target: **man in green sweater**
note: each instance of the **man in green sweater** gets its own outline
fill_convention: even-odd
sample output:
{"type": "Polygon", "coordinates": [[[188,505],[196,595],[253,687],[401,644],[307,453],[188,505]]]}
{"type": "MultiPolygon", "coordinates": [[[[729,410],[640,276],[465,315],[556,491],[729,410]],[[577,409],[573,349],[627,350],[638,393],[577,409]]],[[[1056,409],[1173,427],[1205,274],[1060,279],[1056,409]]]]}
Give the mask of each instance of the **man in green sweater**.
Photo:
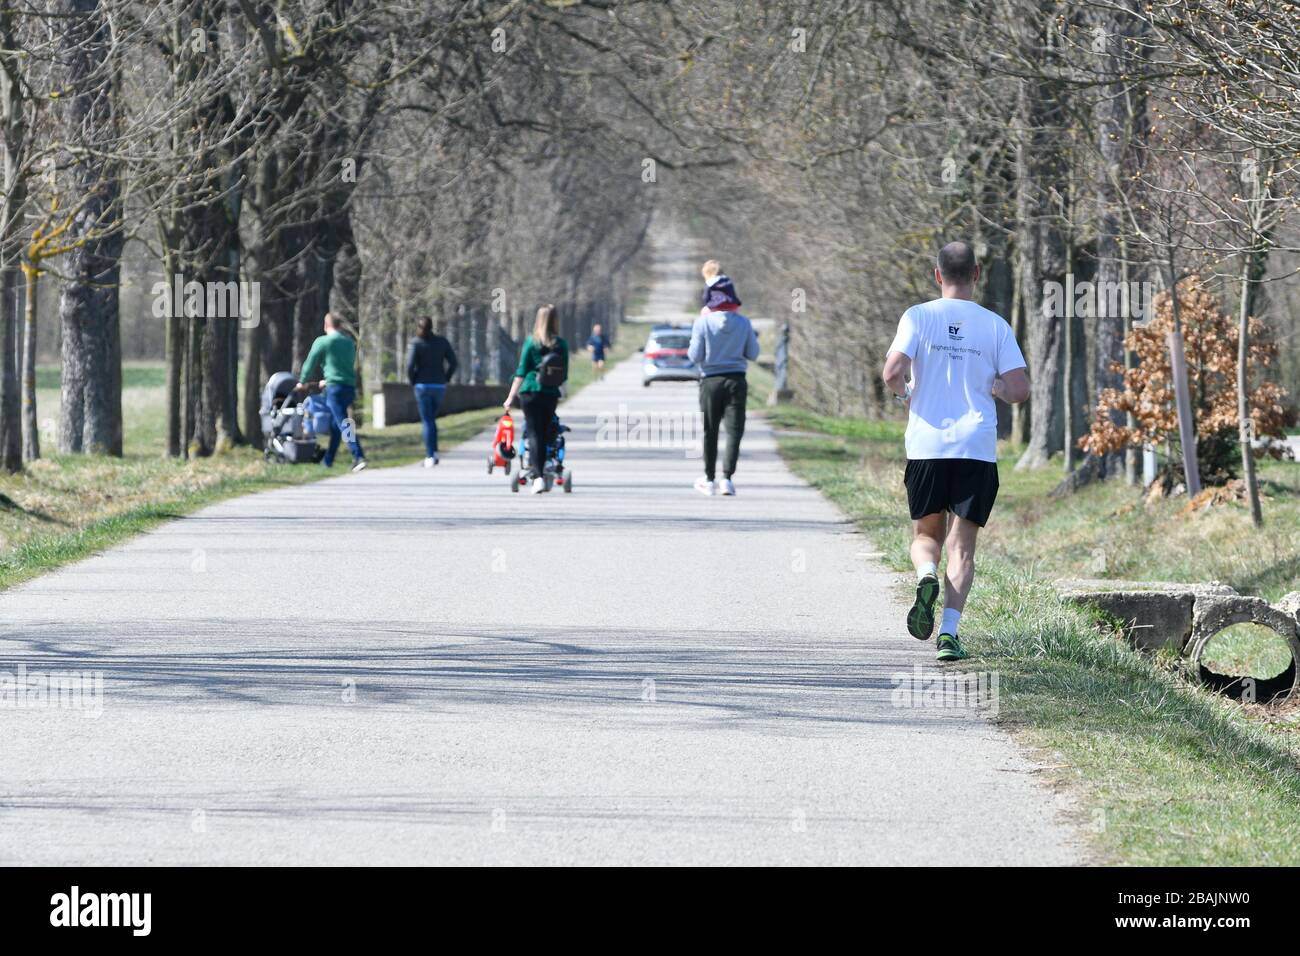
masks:
{"type": "Polygon", "coordinates": [[[364,470],[367,464],[348,410],[356,398],[356,344],[346,327],[346,322],[327,312],[324,321],[325,333],[315,340],[302,367],[297,390],[302,391],[309,387],[309,381],[320,367],[323,375],[321,385],[323,397],[331,416],[329,443],[322,464],[331,468],[342,438],[346,438],[354,461],[351,471],[358,472],[364,470]]]}

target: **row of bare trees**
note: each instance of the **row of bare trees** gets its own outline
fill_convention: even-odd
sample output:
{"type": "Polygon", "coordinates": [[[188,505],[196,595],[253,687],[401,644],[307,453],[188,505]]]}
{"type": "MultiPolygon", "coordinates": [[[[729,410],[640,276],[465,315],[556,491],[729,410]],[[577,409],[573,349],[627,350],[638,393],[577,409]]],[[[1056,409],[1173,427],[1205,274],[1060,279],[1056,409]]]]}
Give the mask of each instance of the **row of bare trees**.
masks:
{"type": "MultiPolygon", "coordinates": [[[[1300,10],[1268,2],[1085,0],[957,0],[832,4],[750,0],[725,7],[693,5],[695,31],[716,38],[691,81],[720,149],[740,162],[723,183],[694,180],[679,201],[728,259],[749,264],[749,300],[793,329],[796,388],[803,399],[826,411],[885,413],[885,397],[875,376],[903,308],[932,294],[933,250],[959,235],[975,240],[983,262],[982,300],[1014,323],[1031,365],[1032,401],[1006,413],[1005,427],[1022,445],[1021,467],[1040,467],[1059,454],[1071,482],[1137,473],[1137,450],[1083,453],[1101,394],[1122,384],[1134,328],[1149,319],[1156,295],[1199,275],[1237,318],[1236,342],[1241,464],[1259,520],[1251,449],[1262,421],[1274,430],[1292,418],[1251,409],[1249,397],[1269,369],[1251,367],[1250,322],[1267,316],[1293,351],[1300,322],[1277,306],[1295,269],[1297,172],[1300,10]]],[[[1176,295],[1170,340],[1180,432],[1164,451],[1193,492],[1201,476],[1176,295]]],[[[1115,425],[1133,424],[1112,408],[1115,425]]]]}
{"type": "Polygon", "coordinates": [[[269,373],[299,366],[329,309],[359,329],[367,376],[392,376],[416,316],[432,313],[456,336],[487,337],[489,325],[517,333],[521,314],[545,301],[560,304],[568,333],[583,338],[593,321],[616,322],[628,297],[629,269],[648,227],[654,193],[641,173],[646,155],[672,164],[680,143],[640,144],[636,130],[665,111],[655,85],[674,71],[672,13],[653,3],[528,3],[479,0],[25,0],[0,6],[3,196],[0,235],[0,467],[11,470],[40,455],[36,411],[37,326],[45,284],[57,282],[62,393],[58,437],[60,452],[122,454],[121,309],[125,247],[144,248],[157,291],[167,370],[167,453],[197,458],[260,439],[256,404],[269,373]]]}

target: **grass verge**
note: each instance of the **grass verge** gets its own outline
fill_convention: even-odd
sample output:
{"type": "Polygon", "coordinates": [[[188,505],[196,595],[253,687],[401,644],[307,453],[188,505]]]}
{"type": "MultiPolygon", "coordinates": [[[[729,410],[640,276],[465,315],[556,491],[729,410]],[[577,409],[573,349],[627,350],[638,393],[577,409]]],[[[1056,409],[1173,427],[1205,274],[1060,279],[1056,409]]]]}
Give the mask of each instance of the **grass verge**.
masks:
{"type": "MultiPolygon", "coordinates": [[[[316,465],[276,465],[265,462],[258,450],[239,448],[222,455],[191,461],[164,458],[157,452],[136,452],[119,459],[95,456],[55,455],[30,463],[22,474],[0,476],[0,590],[118,543],[132,535],[224,498],[317,480],[341,472],[316,465]]],[[[424,457],[418,423],[360,433],[371,467],[389,467],[413,463],[424,457]]],[[[497,411],[489,409],[450,415],[439,420],[440,446],[451,447],[479,432],[494,420],[497,411]]]]}
{"type": "MultiPolygon", "coordinates": [[[[1168,523],[1182,505],[1163,501],[1149,514],[1130,489],[1106,485],[1058,502],[1045,497],[1057,475],[1018,473],[1004,465],[998,507],[982,539],[977,578],[963,622],[963,638],[976,657],[963,667],[1000,674],[1000,721],[1014,729],[1051,764],[1051,774],[1077,792],[1084,810],[1083,826],[1103,859],[1139,865],[1294,865],[1300,862],[1300,779],[1292,720],[1287,715],[1247,709],[1189,685],[1175,673],[1173,661],[1140,657],[1085,612],[1059,601],[1050,581],[1095,560],[1094,547],[1116,546],[1128,535],[1168,523]],[[1116,508],[1129,508],[1120,520],[1113,515],[1116,508]]],[[[906,552],[910,534],[902,485],[902,423],[823,417],[785,406],[768,412],[790,467],[829,497],[867,533],[895,570],[911,569],[906,552]]],[[[1148,578],[1236,567],[1259,581],[1258,564],[1217,554],[1219,530],[1247,517],[1229,514],[1182,516],[1178,528],[1145,541],[1140,561],[1120,560],[1113,571],[1148,578]],[[1197,540],[1199,556],[1173,553],[1197,540]]],[[[1278,500],[1269,511],[1279,524],[1292,504],[1278,500]]],[[[1268,482],[1290,478],[1271,467],[1268,482]]]]}

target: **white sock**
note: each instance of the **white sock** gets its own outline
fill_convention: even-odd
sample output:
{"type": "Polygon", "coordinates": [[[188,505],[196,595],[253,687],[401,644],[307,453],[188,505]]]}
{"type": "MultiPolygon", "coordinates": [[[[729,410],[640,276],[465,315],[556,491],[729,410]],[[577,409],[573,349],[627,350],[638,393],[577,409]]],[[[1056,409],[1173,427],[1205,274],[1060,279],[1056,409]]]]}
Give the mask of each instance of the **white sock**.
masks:
{"type": "Polygon", "coordinates": [[[945,607],[942,618],[940,633],[957,636],[960,617],[962,612],[952,608],[945,607]]]}
{"type": "Polygon", "coordinates": [[[933,575],[937,576],[937,566],[935,562],[926,562],[918,567],[916,571],[918,581],[928,575],[933,575]]]}

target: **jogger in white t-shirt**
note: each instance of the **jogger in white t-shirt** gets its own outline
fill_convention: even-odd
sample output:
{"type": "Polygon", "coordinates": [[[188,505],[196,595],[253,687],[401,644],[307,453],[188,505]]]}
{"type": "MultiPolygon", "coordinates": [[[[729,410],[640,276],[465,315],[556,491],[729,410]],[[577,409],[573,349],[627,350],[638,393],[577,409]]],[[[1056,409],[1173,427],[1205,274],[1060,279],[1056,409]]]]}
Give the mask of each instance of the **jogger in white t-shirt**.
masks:
{"type": "Polygon", "coordinates": [[[926,641],[932,633],[939,588],[937,568],[943,550],[948,551],[944,583],[944,612],[938,643],[938,660],[958,660],[967,656],[958,636],[958,625],[974,576],[974,555],[978,530],[986,523],[998,491],[995,397],[1014,404],[1025,400],[1030,394],[1024,359],[1006,320],[971,299],[980,272],[970,243],[955,240],[941,249],[934,275],[942,296],[905,311],[885,362],[883,380],[910,412],[905,441],[908,462],[904,478],[914,533],[910,554],[918,577],[916,600],[907,617],[909,634],[926,641]]]}

